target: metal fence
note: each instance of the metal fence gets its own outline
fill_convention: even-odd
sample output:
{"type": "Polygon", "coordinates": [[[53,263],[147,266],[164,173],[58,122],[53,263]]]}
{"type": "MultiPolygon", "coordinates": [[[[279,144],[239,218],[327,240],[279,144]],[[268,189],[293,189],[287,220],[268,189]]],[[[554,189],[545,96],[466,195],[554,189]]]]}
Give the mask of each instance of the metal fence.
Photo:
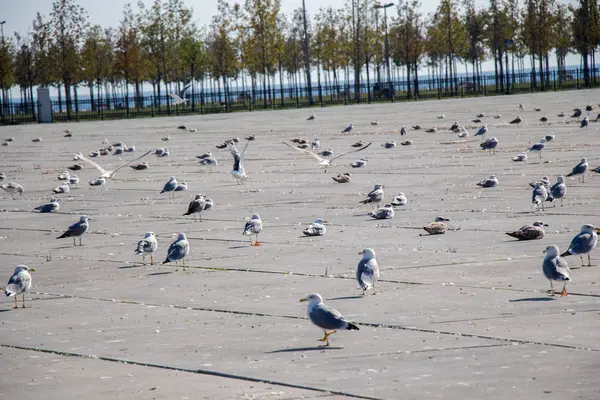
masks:
{"type": "MultiPolygon", "coordinates": [[[[582,69],[571,69],[561,73],[555,70],[543,76],[539,74],[521,73],[504,75],[502,80],[496,79],[495,75],[485,75],[478,77],[460,77],[456,79],[427,79],[395,81],[374,83],[329,85],[312,85],[312,103],[307,88],[284,85],[273,85],[265,91],[262,86],[241,90],[202,91],[194,93],[188,93],[183,104],[175,105],[173,99],[168,96],[156,96],[148,95],[140,97],[128,96],[117,97],[113,96],[94,99],[79,99],[75,101],[52,101],[53,121],[75,121],[200,114],[225,113],[239,111],[267,110],[365,103],[413,101],[417,100],[457,98],[546,91],[568,90],[600,86],[600,81],[597,69],[591,69],[586,83],[582,69]]],[[[11,102],[0,106],[0,124],[10,124],[32,122],[36,122],[36,110],[33,103],[11,102]]]]}

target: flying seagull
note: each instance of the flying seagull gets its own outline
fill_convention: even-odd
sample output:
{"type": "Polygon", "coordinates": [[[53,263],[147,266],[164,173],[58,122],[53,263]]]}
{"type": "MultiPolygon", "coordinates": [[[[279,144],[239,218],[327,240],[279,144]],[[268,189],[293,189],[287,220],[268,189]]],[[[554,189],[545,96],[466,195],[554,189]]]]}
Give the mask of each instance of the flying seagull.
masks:
{"type": "Polygon", "coordinates": [[[325,168],[325,172],[327,172],[327,168],[332,165],[333,165],[333,161],[345,155],[361,151],[369,147],[372,143],[372,142],[358,149],[343,153],[334,157],[330,159],[326,159],[308,150],[302,149],[297,148],[285,142],[282,142],[283,144],[300,152],[308,154],[312,156],[319,161],[319,165],[324,166],[325,168]]]}
{"type": "Polygon", "coordinates": [[[244,155],[250,141],[247,141],[246,145],[241,153],[239,151],[231,142],[227,142],[227,147],[232,155],[234,160],[233,167],[231,173],[236,180],[236,184],[243,183],[248,177],[245,171],[243,164],[244,155]]]}
{"type": "Polygon", "coordinates": [[[85,157],[81,153],[77,153],[76,156],[81,160],[86,162],[100,171],[101,174],[100,177],[109,179],[113,178],[114,174],[120,169],[131,164],[136,161],[140,160],[152,152],[152,150],[149,150],[141,156],[117,167],[112,171],[108,171],[103,168],[95,162],[85,157]]]}

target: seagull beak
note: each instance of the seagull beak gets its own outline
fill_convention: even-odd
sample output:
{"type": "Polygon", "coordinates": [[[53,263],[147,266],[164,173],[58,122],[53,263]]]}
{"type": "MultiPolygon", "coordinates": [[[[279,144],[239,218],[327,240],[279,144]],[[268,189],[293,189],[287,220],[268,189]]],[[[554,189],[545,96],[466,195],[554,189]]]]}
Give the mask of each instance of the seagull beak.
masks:
{"type": "Polygon", "coordinates": [[[37,271],[33,268],[29,268],[28,271],[34,272],[37,271]]]}
{"type": "Polygon", "coordinates": [[[363,255],[364,253],[365,252],[361,251],[357,253],[360,255],[363,255]]]}
{"type": "Polygon", "coordinates": [[[329,225],[330,224],[329,221],[325,220],[324,222],[323,220],[323,224],[325,224],[329,225]]]}
{"type": "Polygon", "coordinates": [[[543,251],[543,253],[544,255],[547,251],[545,248],[543,251]]]}
{"type": "Polygon", "coordinates": [[[547,224],[543,224],[543,226],[548,227],[550,225],[547,224]]]}
{"type": "Polygon", "coordinates": [[[307,300],[307,298],[303,298],[298,301],[300,302],[306,302],[307,300]]]}

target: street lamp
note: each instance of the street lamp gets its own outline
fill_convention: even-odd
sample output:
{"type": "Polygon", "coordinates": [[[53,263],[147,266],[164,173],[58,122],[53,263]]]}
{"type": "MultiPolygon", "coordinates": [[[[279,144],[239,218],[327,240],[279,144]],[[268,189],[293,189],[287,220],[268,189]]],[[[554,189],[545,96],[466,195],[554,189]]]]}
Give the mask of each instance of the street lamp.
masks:
{"type": "Polygon", "coordinates": [[[304,42],[305,64],[306,76],[308,95],[309,104],[312,105],[313,103],[313,98],[311,81],[310,62],[309,43],[307,23],[306,12],[305,0],[302,0],[303,17],[304,33],[304,42]]]}
{"type": "Polygon", "coordinates": [[[394,5],[394,3],[387,3],[383,4],[374,6],[374,8],[379,9],[384,9],[384,16],[385,38],[385,61],[387,73],[388,85],[391,81],[390,73],[389,56],[389,41],[388,37],[387,14],[387,8],[388,8],[394,5]]]}
{"type": "Polygon", "coordinates": [[[3,25],[7,22],[4,20],[2,21],[0,21],[0,27],[1,33],[2,43],[4,43],[4,36],[3,25]]]}

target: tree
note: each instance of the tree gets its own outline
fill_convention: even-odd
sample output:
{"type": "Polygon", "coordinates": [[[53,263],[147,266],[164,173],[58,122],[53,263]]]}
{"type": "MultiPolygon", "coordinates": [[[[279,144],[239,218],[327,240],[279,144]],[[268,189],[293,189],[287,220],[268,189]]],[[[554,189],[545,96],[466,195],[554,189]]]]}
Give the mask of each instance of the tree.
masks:
{"type": "Polygon", "coordinates": [[[139,27],[137,26],[134,14],[130,4],[126,4],[123,13],[123,18],[120,23],[117,34],[115,50],[115,61],[114,68],[115,72],[121,75],[125,81],[126,93],[128,97],[130,84],[134,84],[135,102],[137,108],[142,107],[141,92],[141,88],[146,70],[146,64],[143,58],[143,51],[140,36],[139,27]]]}

